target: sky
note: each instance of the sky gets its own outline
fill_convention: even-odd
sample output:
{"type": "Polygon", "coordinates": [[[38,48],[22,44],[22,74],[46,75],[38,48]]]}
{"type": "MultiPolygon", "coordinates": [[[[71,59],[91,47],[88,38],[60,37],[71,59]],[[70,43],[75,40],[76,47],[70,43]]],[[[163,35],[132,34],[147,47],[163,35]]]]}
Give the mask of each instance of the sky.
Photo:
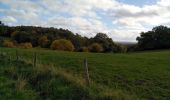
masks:
{"type": "Polygon", "coordinates": [[[149,31],[154,27],[159,25],[163,25],[170,26],[170,0],[0,0],[0,20],[4,23],[11,26],[25,25],[29,25],[47,27],[63,28],[68,29],[75,33],[77,33],[83,36],[92,37],[97,33],[101,32],[106,34],[115,41],[126,42],[136,42],[136,37],[140,35],[141,32],[149,31]]]}

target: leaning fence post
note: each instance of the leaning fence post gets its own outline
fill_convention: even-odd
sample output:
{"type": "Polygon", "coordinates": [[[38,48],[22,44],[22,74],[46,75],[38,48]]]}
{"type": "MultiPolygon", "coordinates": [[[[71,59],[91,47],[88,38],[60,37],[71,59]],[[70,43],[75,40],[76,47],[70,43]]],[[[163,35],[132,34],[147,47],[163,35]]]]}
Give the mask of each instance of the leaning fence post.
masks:
{"type": "Polygon", "coordinates": [[[33,65],[35,67],[36,67],[37,57],[36,51],[34,54],[33,65]]]}
{"type": "Polygon", "coordinates": [[[88,67],[87,59],[84,59],[84,64],[85,76],[85,80],[87,85],[89,86],[90,84],[89,76],[88,67]]]}

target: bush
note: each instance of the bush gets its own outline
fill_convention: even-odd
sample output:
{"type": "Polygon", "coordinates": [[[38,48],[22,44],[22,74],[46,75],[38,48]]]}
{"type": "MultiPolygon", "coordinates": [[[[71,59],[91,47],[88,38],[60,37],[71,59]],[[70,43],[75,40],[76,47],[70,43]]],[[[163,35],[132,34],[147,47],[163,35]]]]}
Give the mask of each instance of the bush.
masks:
{"type": "Polygon", "coordinates": [[[38,42],[41,47],[45,48],[49,46],[49,41],[47,37],[48,36],[43,36],[39,38],[38,42]]]}
{"type": "Polygon", "coordinates": [[[89,50],[92,52],[102,52],[103,51],[103,47],[101,45],[97,43],[94,43],[89,46],[89,50]]]}
{"type": "Polygon", "coordinates": [[[16,31],[11,34],[11,38],[19,43],[22,43],[33,42],[33,41],[35,37],[30,33],[23,31],[16,31]]]}
{"type": "Polygon", "coordinates": [[[88,52],[89,51],[87,47],[81,47],[79,50],[79,52],[88,52]]]}
{"type": "Polygon", "coordinates": [[[0,37],[0,46],[3,46],[3,43],[4,41],[2,37],[0,37]]]}
{"type": "Polygon", "coordinates": [[[127,51],[127,47],[125,46],[121,46],[121,53],[126,53],[127,51]]]}
{"type": "Polygon", "coordinates": [[[127,47],[123,45],[119,44],[115,44],[113,50],[114,53],[126,53],[127,51],[127,47]]]}
{"type": "Polygon", "coordinates": [[[12,48],[16,46],[14,45],[13,42],[6,40],[3,42],[3,46],[6,47],[12,48]]]}
{"type": "Polygon", "coordinates": [[[30,43],[20,43],[19,46],[20,48],[24,48],[27,49],[32,48],[32,44],[30,43]]]}
{"type": "Polygon", "coordinates": [[[60,40],[54,40],[51,45],[50,48],[54,50],[60,50],[69,51],[73,51],[74,49],[74,45],[68,40],[62,39],[58,39],[60,40]]]}

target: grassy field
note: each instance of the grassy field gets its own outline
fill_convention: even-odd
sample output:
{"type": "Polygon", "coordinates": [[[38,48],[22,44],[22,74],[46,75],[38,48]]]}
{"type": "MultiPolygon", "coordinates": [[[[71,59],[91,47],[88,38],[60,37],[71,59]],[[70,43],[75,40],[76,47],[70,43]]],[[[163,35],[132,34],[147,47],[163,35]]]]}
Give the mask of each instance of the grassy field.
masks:
{"type": "MultiPolygon", "coordinates": [[[[9,55],[11,55],[12,59],[15,59],[16,51],[17,50],[22,60],[26,61],[26,65],[22,65],[25,71],[29,70],[30,73],[28,76],[22,73],[21,76],[27,77],[23,79],[19,77],[15,79],[16,78],[10,78],[8,74],[3,73],[12,68],[6,66],[10,66],[15,67],[21,72],[18,64],[12,64],[17,62],[15,61],[11,64],[4,62],[7,60],[0,58],[2,59],[0,63],[1,69],[1,75],[0,82],[1,80],[0,88],[5,87],[6,85],[4,92],[0,89],[0,97],[4,95],[1,94],[8,92],[9,88],[15,91],[10,86],[10,84],[16,83],[20,80],[24,80],[29,83],[26,90],[22,89],[26,92],[21,92],[21,96],[26,97],[24,96],[34,95],[30,97],[40,98],[42,94],[36,94],[40,92],[40,91],[48,89],[47,85],[48,86],[55,87],[60,87],[63,89],[56,89],[50,90],[54,92],[47,93],[46,100],[49,96],[49,99],[54,99],[54,97],[67,100],[68,99],[73,99],[71,100],[80,99],[125,99],[130,99],[128,100],[137,99],[151,99],[155,100],[170,99],[170,50],[159,51],[134,53],[122,54],[115,54],[107,53],[109,54],[95,53],[89,53],[67,52],[57,51],[34,49],[20,49],[0,48],[0,52],[5,52],[9,55]],[[38,70],[45,69],[52,66],[57,68],[57,76],[50,78],[50,80],[44,79],[46,81],[41,81],[43,87],[37,86],[42,89],[35,89],[29,81],[30,74],[34,77],[34,68],[31,67],[27,69],[28,68],[24,66],[32,66],[31,62],[32,62],[34,52],[37,52],[38,58],[38,64],[42,66],[38,70]],[[83,80],[84,71],[83,66],[83,58],[87,58],[88,62],[91,84],[90,88],[85,86],[83,80]],[[64,84],[68,87],[66,88],[64,84]]],[[[50,76],[46,72],[46,77],[50,76]]],[[[7,95],[2,98],[8,97],[8,93],[7,95]]],[[[16,73],[20,73],[17,70],[16,73]]]]}

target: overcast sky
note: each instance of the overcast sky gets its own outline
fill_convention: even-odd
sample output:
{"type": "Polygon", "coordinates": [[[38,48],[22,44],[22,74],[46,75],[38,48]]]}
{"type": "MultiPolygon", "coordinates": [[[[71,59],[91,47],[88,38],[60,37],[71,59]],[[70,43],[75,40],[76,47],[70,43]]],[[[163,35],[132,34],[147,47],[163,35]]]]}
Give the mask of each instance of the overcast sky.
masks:
{"type": "Polygon", "coordinates": [[[134,42],[141,31],[147,31],[152,29],[152,27],[159,25],[163,25],[170,26],[170,0],[0,0],[0,20],[4,23],[8,25],[29,25],[49,27],[64,28],[68,29],[75,33],[78,33],[84,36],[90,37],[95,35],[97,32],[101,32],[105,33],[115,41],[123,41],[134,42]]]}

